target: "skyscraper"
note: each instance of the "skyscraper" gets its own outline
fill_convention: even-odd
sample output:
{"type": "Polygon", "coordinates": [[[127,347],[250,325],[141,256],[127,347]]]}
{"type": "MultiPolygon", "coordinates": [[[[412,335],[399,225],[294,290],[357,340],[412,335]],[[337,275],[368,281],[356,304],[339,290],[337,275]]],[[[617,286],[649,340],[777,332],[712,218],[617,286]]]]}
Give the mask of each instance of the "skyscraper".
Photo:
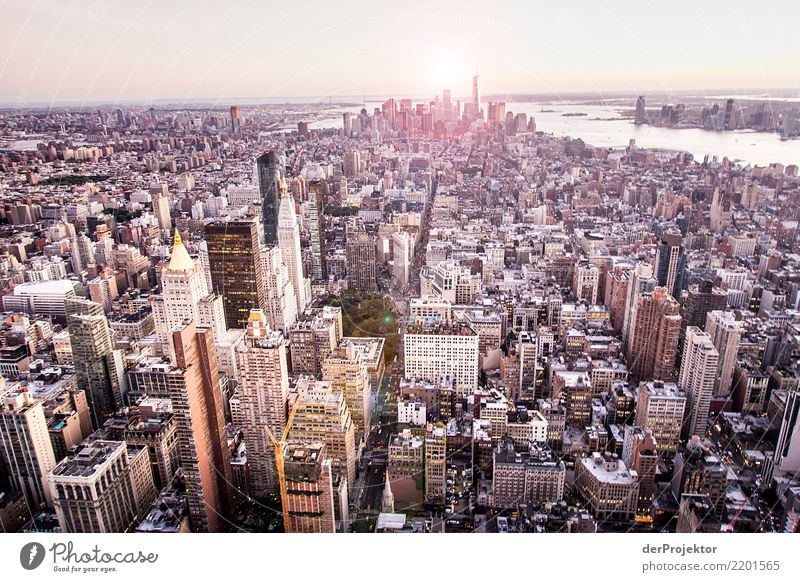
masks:
{"type": "Polygon", "coordinates": [[[288,516],[289,529],[287,533],[335,533],[334,498],[332,463],[327,457],[325,444],[320,442],[308,445],[292,443],[286,445],[283,452],[284,479],[281,485],[281,494],[284,505],[283,510],[288,516]]]}
{"type": "Polygon", "coordinates": [[[409,281],[411,262],[411,236],[406,232],[394,232],[391,237],[393,256],[393,283],[396,288],[403,290],[407,289],[409,281]]]}
{"type": "Polygon", "coordinates": [[[41,505],[52,505],[50,489],[45,477],[56,463],[42,401],[34,399],[30,392],[17,387],[0,387],[0,463],[6,468],[12,490],[23,494],[28,505],[32,512],[36,512],[41,505]]]}
{"type": "Polygon", "coordinates": [[[639,96],[636,103],[635,118],[635,124],[638,125],[649,123],[645,107],[645,96],[639,96]]]}
{"type": "Polygon", "coordinates": [[[91,412],[93,424],[97,429],[122,406],[125,387],[124,369],[121,353],[113,348],[109,327],[102,305],[85,299],[73,298],[65,301],[68,326],[78,387],[86,392],[91,412]]]}
{"type": "Polygon", "coordinates": [[[95,439],[90,438],[80,445],[74,455],[63,459],[48,476],[55,509],[62,533],[118,533],[130,531],[143,515],[156,496],[147,447],[129,445],[122,441],[95,439]]]}
{"type": "Polygon", "coordinates": [[[478,85],[479,76],[477,74],[473,77],[472,84],[472,102],[474,110],[475,117],[481,117],[480,106],[479,86],[478,85]]]}
{"type": "Polygon", "coordinates": [[[636,378],[667,381],[673,379],[681,327],[680,307],[673,297],[669,296],[665,287],[657,287],[651,292],[640,293],[636,298],[630,316],[630,332],[627,344],[626,354],[631,375],[636,378]]]}
{"type": "Polygon", "coordinates": [[[659,286],[666,287],[669,293],[675,297],[679,297],[684,285],[685,261],[683,239],[679,232],[671,232],[663,234],[657,248],[655,272],[659,286]]]}
{"type": "Polygon", "coordinates": [[[772,461],[773,475],[796,475],[800,468],[800,391],[791,391],[787,393],[786,402],[778,436],[776,449],[772,461]]]}
{"type": "Polygon", "coordinates": [[[365,231],[363,223],[360,219],[353,219],[346,226],[346,254],[348,287],[352,289],[373,292],[377,292],[375,240],[365,231]]]}
{"type": "Polygon", "coordinates": [[[688,409],[688,417],[685,424],[684,437],[688,438],[693,435],[705,436],[711,400],[717,375],[717,369],[719,361],[719,355],[709,334],[694,326],[688,326],[686,334],[678,387],[686,393],[688,409]]]}
{"type": "Polygon", "coordinates": [[[297,305],[294,288],[289,277],[289,272],[284,262],[283,255],[280,248],[276,247],[262,248],[261,253],[262,268],[264,279],[266,310],[266,315],[272,328],[287,333],[295,324],[298,316],[297,305]]]}
{"type": "Polygon", "coordinates": [[[211,328],[218,339],[226,331],[223,299],[217,295],[209,296],[207,286],[205,270],[200,262],[192,259],[184,246],[177,228],[174,234],[174,242],[169,264],[162,270],[161,277],[162,292],[160,296],[151,296],[151,304],[153,311],[157,336],[160,342],[166,346],[172,329],[187,319],[195,321],[198,326],[211,328]],[[205,305],[210,305],[211,309],[201,309],[205,305]]]}
{"type": "Polygon", "coordinates": [[[653,435],[656,441],[656,448],[660,453],[675,454],[680,438],[686,406],[686,397],[674,383],[651,382],[640,382],[637,394],[635,424],[653,435]]]}
{"type": "Polygon", "coordinates": [[[743,326],[742,322],[737,320],[732,312],[716,310],[709,312],[706,317],[705,331],[709,334],[719,354],[719,365],[718,380],[715,387],[714,396],[728,396],[731,392],[734,369],[737,361],[739,345],[742,333],[743,326]]]}
{"type": "Polygon", "coordinates": [[[308,204],[309,224],[308,230],[311,241],[312,267],[312,279],[316,282],[327,281],[327,275],[325,233],[325,226],[323,208],[327,194],[327,183],[321,180],[312,180],[309,184],[308,204]]]}
{"type": "Polygon", "coordinates": [[[277,244],[278,217],[280,202],[280,172],[278,168],[278,157],[275,151],[271,150],[264,153],[256,159],[256,177],[261,199],[262,216],[264,241],[267,245],[277,244]]]}
{"type": "Polygon", "coordinates": [[[228,448],[218,369],[210,330],[196,328],[194,322],[188,322],[182,328],[171,331],[171,366],[162,372],[168,388],[176,421],[180,452],[180,462],[185,479],[192,532],[219,532],[224,530],[230,511],[231,503],[229,485],[232,481],[230,461],[230,453],[228,448]]]}
{"type": "Polygon", "coordinates": [[[231,132],[235,134],[240,133],[240,114],[238,105],[232,105],[230,108],[231,128],[231,132]]]}
{"type": "Polygon", "coordinates": [[[361,353],[349,340],[343,340],[341,344],[324,360],[322,368],[323,380],[331,382],[332,387],[343,392],[355,426],[357,435],[365,438],[369,431],[370,423],[371,404],[370,391],[367,369],[361,358],[361,353]]]}
{"type": "Polygon", "coordinates": [[[265,309],[265,294],[261,247],[258,234],[258,227],[254,218],[244,218],[213,222],[205,226],[205,239],[207,244],[213,291],[222,296],[227,327],[246,327],[251,308],[265,309]]]}
{"type": "Polygon", "coordinates": [[[651,291],[657,286],[657,280],[654,276],[652,266],[646,263],[638,263],[631,273],[630,271],[627,287],[624,314],[624,318],[622,324],[622,332],[623,342],[627,345],[631,329],[631,314],[639,294],[643,292],[651,291]]]}
{"type": "Polygon", "coordinates": [[[277,492],[279,484],[275,469],[275,449],[264,428],[269,427],[273,435],[279,436],[283,433],[287,419],[288,375],[286,352],[283,335],[279,332],[271,330],[263,312],[259,310],[251,310],[246,334],[242,343],[236,347],[237,375],[237,386],[235,395],[231,400],[231,408],[235,427],[243,429],[251,478],[252,492],[257,497],[277,492]]]}
{"type": "Polygon", "coordinates": [[[297,312],[302,313],[305,309],[308,302],[306,283],[303,271],[299,226],[296,218],[294,200],[288,192],[284,190],[281,197],[278,221],[278,245],[282,252],[284,261],[288,271],[289,277],[295,292],[295,297],[297,304],[297,312]]]}
{"type": "Polygon", "coordinates": [[[712,311],[717,310],[725,310],[727,303],[727,294],[721,289],[714,287],[713,282],[709,280],[702,280],[700,283],[689,286],[688,293],[683,308],[684,329],[690,326],[695,326],[701,328],[705,325],[707,314],[712,311]]]}
{"type": "Polygon", "coordinates": [[[653,517],[652,512],[654,485],[658,459],[657,448],[657,443],[651,431],[646,431],[640,427],[626,426],[624,435],[623,454],[622,458],[627,467],[635,471],[639,479],[639,492],[637,508],[637,521],[651,522],[653,517]]]}
{"type": "Polygon", "coordinates": [[[159,229],[169,231],[172,227],[172,221],[170,213],[169,191],[166,183],[160,183],[150,187],[150,192],[152,199],[154,214],[158,223],[159,229]]]}

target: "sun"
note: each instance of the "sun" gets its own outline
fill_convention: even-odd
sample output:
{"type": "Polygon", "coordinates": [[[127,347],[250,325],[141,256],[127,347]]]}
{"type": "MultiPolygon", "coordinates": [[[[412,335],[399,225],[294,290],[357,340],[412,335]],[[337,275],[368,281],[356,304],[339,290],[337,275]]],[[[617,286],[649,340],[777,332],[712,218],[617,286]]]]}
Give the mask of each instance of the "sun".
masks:
{"type": "Polygon", "coordinates": [[[450,88],[451,84],[457,80],[458,72],[458,62],[451,54],[433,54],[429,61],[429,75],[431,79],[438,87],[445,88],[450,88]]]}

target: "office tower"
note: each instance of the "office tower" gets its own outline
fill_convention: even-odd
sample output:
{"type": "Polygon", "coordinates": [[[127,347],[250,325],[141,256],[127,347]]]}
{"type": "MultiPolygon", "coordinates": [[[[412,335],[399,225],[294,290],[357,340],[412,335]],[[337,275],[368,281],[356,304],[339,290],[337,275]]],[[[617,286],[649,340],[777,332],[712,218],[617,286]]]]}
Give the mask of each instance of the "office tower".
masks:
{"type": "Polygon", "coordinates": [[[451,375],[455,381],[459,394],[472,394],[478,383],[478,336],[469,326],[459,323],[436,325],[415,324],[408,326],[404,338],[404,374],[406,378],[424,379],[433,382],[439,382],[443,374],[451,375]]]}
{"type": "Polygon", "coordinates": [[[674,383],[650,382],[641,382],[637,391],[635,425],[652,434],[656,442],[656,447],[659,453],[674,454],[680,440],[687,401],[685,396],[674,383]]]}
{"type": "Polygon", "coordinates": [[[446,430],[444,425],[430,426],[425,435],[425,454],[424,476],[425,498],[427,503],[444,505],[446,496],[446,430]]]}
{"type": "Polygon", "coordinates": [[[348,288],[352,289],[371,292],[377,292],[376,263],[376,251],[374,238],[366,232],[363,223],[359,218],[349,221],[346,227],[346,255],[348,288]]]}
{"type": "Polygon", "coordinates": [[[640,95],[637,99],[635,113],[635,124],[638,125],[649,123],[645,107],[645,97],[640,95]]]}
{"type": "Polygon", "coordinates": [[[591,424],[592,412],[592,402],[594,391],[588,373],[581,371],[568,371],[556,371],[553,377],[553,396],[563,399],[567,414],[567,425],[583,428],[591,424]]]}
{"type": "Polygon", "coordinates": [[[294,200],[288,192],[284,191],[281,198],[278,221],[278,245],[283,254],[284,263],[288,270],[290,280],[294,288],[297,305],[297,313],[303,313],[309,300],[306,294],[306,283],[303,271],[302,258],[300,242],[300,232],[296,217],[294,200]]]}
{"type": "Polygon", "coordinates": [[[232,105],[230,108],[231,130],[232,133],[236,134],[240,133],[240,113],[238,105],[232,105]]]}
{"type": "Polygon", "coordinates": [[[685,429],[685,436],[698,435],[703,436],[706,432],[711,400],[717,373],[719,355],[709,334],[694,326],[688,326],[685,339],[682,362],[678,384],[679,388],[685,392],[687,398],[688,414],[685,429]]]}
{"type": "Polygon", "coordinates": [[[92,416],[93,425],[98,428],[122,406],[125,389],[124,367],[120,351],[113,349],[108,323],[101,305],[85,299],[74,298],[65,301],[68,326],[78,387],[86,392],[92,416]]]}
{"type": "Polygon", "coordinates": [[[480,106],[479,86],[478,85],[479,76],[477,74],[473,77],[472,84],[472,102],[474,110],[475,117],[481,117],[480,106]]]}
{"type": "Polygon", "coordinates": [[[276,465],[274,445],[264,429],[268,426],[275,438],[280,438],[283,433],[287,419],[287,403],[289,383],[286,350],[282,333],[271,330],[262,311],[252,309],[244,341],[236,347],[237,375],[237,385],[236,392],[230,403],[234,425],[243,430],[251,481],[252,495],[260,497],[276,492],[279,484],[275,471],[276,465]]]}
{"type": "Polygon", "coordinates": [[[709,311],[706,317],[706,325],[705,330],[711,338],[719,354],[719,371],[714,391],[714,396],[728,396],[731,392],[731,388],[733,380],[733,371],[739,352],[739,342],[742,336],[743,324],[737,320],[732,311],[709,311]]]}
{"type": "Polygon", "coordinates": [[[585,501],[587,508],[595,518],[629,521],[634,519],[637,511],[639,482],[637,478],[616,455],[609,452],[604,453],[594,452],[591,457],[582,457],[575,462],[575,488],[585,501]]]}
{"type": "Polygon", "coordinates": [[[170,213],[170,204],[168,187],[166,183],[162,183],[150,187],[150,194],[152,198],[153,209],[159,228],[162,232],[171,230],[172,226],[172,219],[170,213]]]}
{"type": "Polygon", "coordinates": [[[665,288],[657,287],[651,292],[640,293],[636,298],[630,316],[631,325],[626,352],[629,370],[632,376],[640,379],[669,380],[673,378],[681,327],[680,307],[674,298],[670,296],[665,288]]]}
{"type": "Polygon", "coordinates": [[[598,291],[600,272],[597,266],[586,261],[575,264],[573,275],[573,290],[578,299],[583,299],[587,301],[592,305],[598,303],[598,291]]]}
{"type": "Polygon", "coordinates": [[[283,473],[285,477],[281,485],[282,492],[283,510],[288,516],[289,529],[287,533],[335,533],[336,529],[334,511],[334,492],[331,460],[327,459],[325,443],[317,443],[306,445],[291,443],[286,445],[283,454],[283,473]]]}
{"type": "Polygon", "coordinates": [[[343,392],[348,407],[355,427],[357,436],[366,438],[370,430],[371,414],[371,403],[370,390],[366,365],[362,362],[361,353],[349,340],[343,340],[339,346],[324,360],[322,367],[322,379],[331,382],[332,387],[343,392]]]}
{"type": "Polygon", "coordinates": [[[167,344],[171,330],[186,320],[194,320],[198,326],[211,328],[218,339],[222,336],[226,330],[223,299],[219,296],[209,296],[205,272],[200,261],[193,260],[183,244],[177,228],[174,234],[174,243],[169,263],[161,272],[161,284],[162,288],[160,296],[151,296],[150,300],[154,318],[157,337],[162,346],[167,344]]]}
{"type": "Polygon", "coordinates": [[[679,297],[684,286],[685,260],[682,234],[678,232],[663,233],[657,248],[655,272],[659,286],[667,288],[668,292],[675,297],[679,297]]]}
{"type": "Polygon", "coordinates": [[[197,328],[193,322],[188,322],[181,328],[172,331],[170,342],[171,366],[162,368],[162,380],[167,386],[177,424],[181,465],[186,483],[189,512],[192,532],[219,532],[225,529],[230,511],[230,495],[229,486],[231,482],[230,452],[228,448],[219,376],[213,345],[212,335],[209,330],[197,328]]]}
{"type": "Polygon", "coordinates": [[[672,492],[676,499],[685,494],[698,494],[707,495],[714,507],[714,511],[717,516],[722,516],[725,509],[726,496],[728,485],[728,467],[717,455],[710,451],[702,445],[698,436],[694,435],[687,444],[685,448],[681,448],[675,458],[673,475],[671,483],[672,492]]]}
{"type": "Polygon", "coordinates": [[[342,338],[342,312],[340,307],[327,306],[320,309],[316,309],[306,313],[288,332],[291,357],[292,371],[294,375],[305,374],[317,376],[321,373],[323,361],[339,344],[342,338]]]}
{"type": "Polygon", "coordinates": [[[48,475],[53,501],[61,531],[67,533],[119,533],[131,531],[156,497],[157,492],[154,486],[147,447],[129,445],[124,442],[91,438],[81,444],[73,455],[62,460],[48,475]]]}
{"type": "Polygon", "coordinates": [[[732,218],[731,201],[731,195],[726,186],[718,186],[713,193],[709,213],[709,227],[711,231],[722,234],[731,224],[732,218]]]}
{"type": "Polygon", "coordinates": [[[732,130],[736,129],[737,124],[736,113],[734,106],[734,99],[730,98],[726,100],[724,115],[723,128],[725,130],[732,130]]]}
{"type": "Polygon", "coordinates": [[[33,514],[43,505],[51,506],[52,502],[49,485],[46,481],[46,475],[56,464],[42,401],[35,399],[29,391],[18,384],[6,389],[4,381],[0,380],[0,449],[0,466],[4,466],[9,479],[11,490],[23,494],[29,510],[33,514]]]}
{"type": "Polygon", "coordinates": [[[647,431],[640,427],[629,426],[625,427],[622,459],[628,468],[636,472],[639,480],[639,486],[636,521],[651,522],[653,517],[653,495],[658,456],[657,442],[651,431],[647,431]]]}
{"type": "Polygon", "coordinates": [[[727,305],[727,294],[719,288],[715,288],[711,280],[703,280],[699,284],[691,285],[688,291],[683,308],[683,324],[684,330],[690,326],[694,326],[702,328],[705,324],[707,314],[712,311],[724,311],[727,305]]]}
{"type": "Polygon", "coordinates": [[[773,475],[796,475],[800,468],[800,391],[788,391],[786,398],[786,402],[781,422],[775,451],[772,462],[774,469],[773,475]]]}
{"type": "Polygon", "coordinates": [[[407,232],[394,232],[391,237],[393,253],[393,268],[392,273],[394,286],[402,290],[407,289],[409,281],[411,262],[411,238],[407,232]]]}
{"type": "Polygon", "coordinates": [[[327,183],[321,180],[313,180],[309,183],[308,204],[309,223],[308,228],[311,244],[312,272],[312,279],[316,282],[322,282],[328,279],[326,260],[325,223],[323,209],[327,195],[327,183]]]}
{"type": "MultiPolygon", "coordinates": [[[[264,242],[268,245],[275,245],[278,241],[278,216],[280,204],[280,172],[278,168],[278,157],[275,151],[270,150],[264,153],[256,159],[255,176],[261,199],[261,217],[263,225],[264,242]]],[[[228,325],[233,325],[229,319],[228,325]]]]}
{"type": "Polygon", "coordinates": [[[735,364],[732,382],[732,392],[733,410],[748,415],[760,416],[766,411],[767,403],[769,376],[761,368],[761,361],[750,354],[739,359],[735,364]]]}
{"type": "Polygon", "coordinates": [[[494,507],[517,510],[521,504],[537,505],[549,502],[559,502],[563,499],[566,475],[565,463],[546,447],[537,445],[527,448],[521,452],[517,451],[513,442],[508,439],[503,439],[493,452],[492,482],[494,503],[494,507]]]}
{"type": "Polygon", "coordinates": [[[251,308],[265,309],[264,277],[262,272],[261,249],[256,221],[252,218],[246,218],[213,222],[205,226],[205,239],[207,244],[213,292],[222,296],[226,323],[229,328],[246,327],[251,308]]]}
{"type": "Polygon", "coordinates": [[[646,263],[638,263],[629,276],[626,293],[624,312],[624,318],[622,321],[622,337],[626,347],[629,340],[632,319],[631,315],[639,295],[644,292],[651,292],[657,285],[657,280],[654,276],[652,266],[646,263]]]}
{"type": "Polygon", "coordinates": [[[352,132],[351,119],[351,115],[348,111],[342,114],[343,128],[343,133],[345,137],[349,137],[352,132]]]}
{"type": "Polygon", "coordinates": [[[353,150],[348,152],[345,152],[343,160],[343,173],[345,178],[355,178],[360,172],[361,159],[359,150],[353,150]]]}
{"type": "Polygon", "coordinates": [[[707,495],[699,494],[682,494],[680,498],[676,533],[719,533],[721,530],[720,520],[716,514],[714,506],[707,495]]]}
{"type": "Polygon", "coordinates": [[[289,277],[289,272],[284,262],[282,250],[277,247],[261,248],[261,260],[264,279],[266,314],[272,328],[286,333],[296,323],[298,314],[294,288],[289,277]]]}
{"type": "Polygon", "coordinates": [[[330,382],[315,380],[306,376],[301,376],[289,396],[289,407],[294,413],[288,436],[288,441],[310,444],[317,442],[325,442],[327,449],[327,456],[331,460],[334,472],[347,482],[347,486],[350,490],[355,486],[357,454],[354,425],[342,391],[333,388],[330,382]]]}

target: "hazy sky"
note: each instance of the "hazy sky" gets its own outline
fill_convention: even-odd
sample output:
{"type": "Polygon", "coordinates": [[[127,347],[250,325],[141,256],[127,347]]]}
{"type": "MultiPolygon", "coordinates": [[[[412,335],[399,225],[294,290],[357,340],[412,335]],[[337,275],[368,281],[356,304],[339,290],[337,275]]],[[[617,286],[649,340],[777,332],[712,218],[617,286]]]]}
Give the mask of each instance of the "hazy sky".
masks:
{"type": "Polygon", "coordinates": [[[454,97],[470,94],[470,78],[477,69],[481,76],[482,92],[584,92],[741,89],[800,88],[800,2],[718,0],[492,1],[382,0],[229,0],[213,2],[206,0],[0,0],[0,102],[24,105],[39,102],[84,102],[164,99],[308,96],[319,97],[370,94],[429,95],[451,86],[454,97]]]}

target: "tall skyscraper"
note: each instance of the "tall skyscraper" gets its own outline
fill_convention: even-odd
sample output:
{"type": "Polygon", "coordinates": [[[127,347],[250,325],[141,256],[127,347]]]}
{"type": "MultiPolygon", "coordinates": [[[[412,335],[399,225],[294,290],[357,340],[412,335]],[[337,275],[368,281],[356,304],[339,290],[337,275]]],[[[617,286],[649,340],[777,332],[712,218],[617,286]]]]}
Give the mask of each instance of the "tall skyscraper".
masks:
{"type": "Polygon", "coordinates": [[[637,99],[635,113],[635,124],[638,125],[649,123],[645,107],[645,97],[640,95],[637,99]]]}
{"type": "Polygon", "coordinates": [[[280,330],[286,334],[295,324],[298,317],[297,302],[293,285],[289,277],[289,272],[284,262],[282,250],[277,247],[271,247],[261,249],[261,258],[264,280],[266,308],[265,312],[270,324],[273,329],[280,330]]]}
{"type": "Polygon", "coordinates": [[[680,307],[673,297],[669,296],[665,287],[656,287],[653,291],[638,294],[632,309],[630,318],[631,324],[626,353],[630,372],[633,377],[646,380],[650,379],[666,381],[673,379],[681,328],[680,307]]]}
{"type": "Polygon", "coordinates": [[[220,338],[226,330],[223,299],[217,295],[209,296],[205,271],[200,261],[193,260],[184,246],[177,228],[174,234],[174,242],[169,264],[162,270],[161,277],[162,293],[158,296],[151,296],[151,304],[153,311],[157,336],[162,345],[167,345],[170,331],[187,319],[195,321],[198,326],[211,328],[216,338],[220,338]]]}
{"type": "Polygon", "coordinates": [[[410,274],[411,260],[411,236],[406,232],[394,232],[391,237],[393,256],[393,283],[396,288],[403,290],[408,288],[410,274]]]}
{"type": "Polygon", "coordinates": [[[325,224],[323,212],[323,208],[327,194],[327,182],[320,180],[312,180],[309,184],[308,203],[309,225],[308,229],[311,242],[312,266],[312,279],[316,282],[322,282],[327,280],[326,250],[325,237],[325,224]]]}
{"type": "Polygon", "coordinates": [[[169,231],[172,227],[172,219],[170,213],[170,205],[168,188],[166,183],[160,183],[150,187],[150,192],[152,199],[154,214],[158,223],[160,231],[169,231]]]}
{"type": "Polygon", "coordinates": [[[289,529],[287,533],[335,533],[336,529],[334,510],[334,493],[332,469],[332,463],[327,457],[325,444],[320,442],[308,445],[292,443],[286,445],[283,452],[283,472],[285,477],[281,485],[282,492],[283,510],[288,516],[289,529]]]}
{"type": "Polygon", "coordinates": [[[352,490],[355,484],[357,455],[354,425],[342,391],[334,388],[330,382],[315,380],[307,376],[303,376],[298,379],[295,387],[291,393],[289,406],[294,412],[294,417],[287,437],[290,442],[311,444],[323,441],[327,447],[327,455],[331,460],[334,472],[346,479],[348,488],[352,490]]]}
{"type": "Polygon", "coordinates": [[[702,280],[700,283],[689,286],[688,293],[683,308],[684,329],[693,326],[701,328],[705,325],[707,314],[712,311],[717,310],[725,310],[727,303],[727,294],[721,289],[714,287],[713,282],[709,280],[702,280]]]}
{"type": "Polygon", "coordinates": [[[231,132],[235,134],[240,133],[240,114],[238,105],[232,105],[230,108],[231,128],[231,132]]]}
{"type": "Polygon", "coordinates": [[[256,496],[264,496],[278,491],[279,482],[276,473],[275,449],[264,428],[268,426],[277,439],[283,434],[287,418],[287,402],[289,385],[286,352],[283,335],[279,332],[271,330],[263,312],[252,309],[243,342],[236,347],[237,375],[237,386],[235,395],[231,400],[231,409],[235,427],[243,430],[251,479],[252,493],[256,496]]]}
{"type": "Polygon", "coordinates": [[[693,435],[704,436],[706,432],[711,400],[717,375],[719,360],[719,354],[709,334],[694,326],[688,326],[686,334],[682,362],[678,384],[679,388],[685,392],[687,398],[688,416],[685,426],[684,436],[687,438],[693,435]]]}
{"type": "Polygon", "coordinates": [[[229,328],[246,327],[251,308],[264,309],[266,304],[261,249],[256,221],[252,218],[245,218],[213,222],[205,226],[205,239],[207,244],[213,291],[222,296],[226,323],[229,328]]]}
{"type": "Polygon", "coordinates": [[[6,388],[4,382],[0,380],[0,425],[0,462],[6,469],[12,490],[23,494],[30,510],[35,513],[41,505],[52,506],[50,489],[46,477],[56,462],[49,434],[42,401],[36,399],[26,390],[17,385],[6,388]]]}
{"type": "Polygon", "coordinates": [[[295,292],[298,313],[302,313],[306,308],[308,301],[306,283],[303,271],[299,226],[296,217],[294,200],[288,192],[284,190],[281,197],[278,221],[278,245],[283,254],[284,263],[288,269],[289,277],[295,292]]]}
{"type": "Polygon", "coordinates": [[[480,77],[476,74],[473,78],[472,83],[472,102],[475,116],[477,117],[481,116],[480,109],[480,104],[479,87],[478,82],[480,77]]]}
{"type": "Polygon", "coordinates": [[[359,150],[351,150],[353,151],[345,152],[343,160],[343,169],[344,177],[351,178],[357,176],[360,171],[360,167],[361,159],[359,150]]]}
{"type": "Polygon", "coordinates": [[[188,503],[192,532],[222,532],[225,528],[231,505],[229,485],[232,481],[229,450],[227,444],[224,415],[217,363],[210,330],[196,328],[194,322],[189,322],[181,328],[171,331],[171,366],[162,371],[173,406],[180,449],[180,461],[186,483],[188,503]]]}
{"type": "Polygon", "coordinates": [[[348,340],[344,340],[324,361],[322,367],[322,374],[323,380],[331,382],[332,387],[343,392],[356,429],[357,436],[366,438],[370,427],[371,402],[369,381],[366,365],[362,360],[360,351],[348,340]]]}
{"type": "Polygon", "coordinates": [[[113,348],[109,327],[102,305],[85,299],[73,298],[65,301],[68,326],[78,387],[86,391],[94,427],[98,428],[122,406],[125,388],[124,367],[121,353],[113,348]]]}
{"type": "Polygon", "coordinates": [[[376,256],[375,241],[365,230],[363,223],[360,219],[353,219],[346,226],[346,254],[348,287],[352,289],[373,292],[377,292],[376,263],[376,256]]]}
{"type": "Polygon", "coordinates": [[[686,397],[674,383],[651,382],[640,382],[637,394],[635,424],[653,435],[657,444],[656,448],[660,453],[673,454],[677,451],[678,444],[680,440],[686,406],[686,397]]]}
{"type": "Polygon", "coordinates": [[[444,504],[446,497],[446,430],[444,425],[431,426],[426,434],[424,447],[425,447],[424,481],[426,502],[434,504],[444,504]]]}
{"type": "Polygon", "coordinates": [[[256,171],[257,185],[260,191],[264,242],[268,245],[277,244],[278,217],[280,202],[280,172],[278,168],[278,157],[275,151],[271,150],[264,153],[256,159],[256,171]]]}
{"type": "Polygon", "coordinates": [[[718,380],[715,387],[714,396],[727,396],[731,393],[734,369],[738,358],[738,350],[743,328],[743,323],[737,320],[732,312],[715,310],[708,313],[706,319],[705,330],[711,338],[719,354],[719,363],[718,380]]]}
{"type": "Polygon", "coordinates": [[[675,297],[679,297],[684,286],[685,260],[682,234],[678,232],[668,232],[663,235],[657,248],[655,272],[659,286],[666,287],[669,293],[675,297]]]}
{"type": "Polygon", "coordinates": [[[624,435],[623,454],[622,458],[627,467],[635,471],[639,479],[639,491],[636,521],[651,522],[653,518],[653,492],[658,459],[657,448],[657,443],[651,431],[646,431],[640,427],[626,426],[624,435]]]}
{"type": "Polygon", "coordinates": [[[627,345],[629,339],[631,328],[631,314],[639,293],[652,291],[657,286],[657,280],[654,276],[652,266],[646,263],[638,263],[629,276],[627,287],[627,294],[625,302],[624,317],[622,324],[622,332],[623,342],[627,345]]]}
{"type": "Polygon", "coordinates": [[[776,449],[772,461],[772,475],[784,475],[795,476],[800,469],[800,391],[791,391],[787,393],[786,402],[778,436],[776,449]]]}

